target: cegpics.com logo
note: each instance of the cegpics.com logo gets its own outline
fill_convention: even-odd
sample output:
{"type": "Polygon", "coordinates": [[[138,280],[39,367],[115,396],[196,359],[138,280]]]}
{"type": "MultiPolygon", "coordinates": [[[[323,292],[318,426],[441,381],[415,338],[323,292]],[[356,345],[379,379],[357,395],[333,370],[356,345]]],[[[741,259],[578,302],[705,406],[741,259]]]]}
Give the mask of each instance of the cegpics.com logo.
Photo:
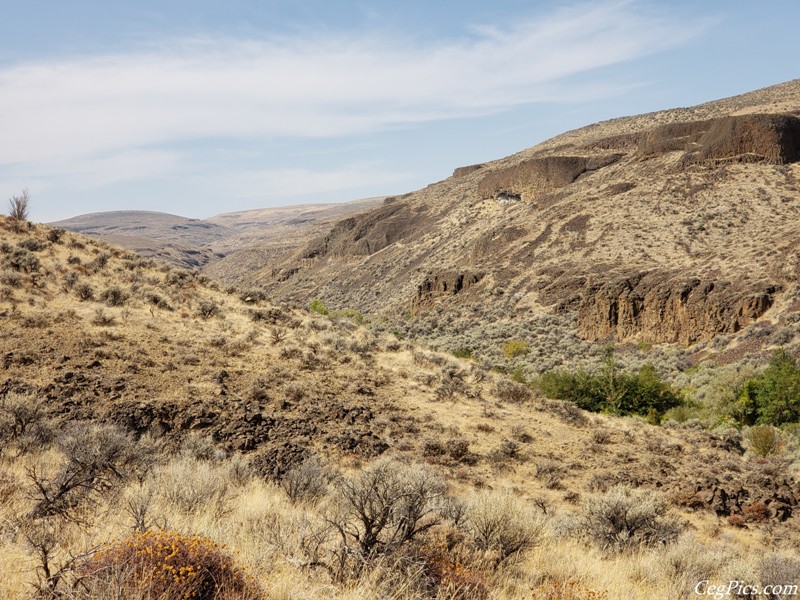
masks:
{"type": "Polygon", "coordinates": [[[798,595],[798,584],[777,584],[769,585],[747,584],[737,581],[730,581],[726,584],[713,584],[708,580],[704,580],[697,583],[694,589],[695,595],[708,597],[718,600],[728,597],[744,597],[763,596],[767,598],[788,599],[798,595]]]}

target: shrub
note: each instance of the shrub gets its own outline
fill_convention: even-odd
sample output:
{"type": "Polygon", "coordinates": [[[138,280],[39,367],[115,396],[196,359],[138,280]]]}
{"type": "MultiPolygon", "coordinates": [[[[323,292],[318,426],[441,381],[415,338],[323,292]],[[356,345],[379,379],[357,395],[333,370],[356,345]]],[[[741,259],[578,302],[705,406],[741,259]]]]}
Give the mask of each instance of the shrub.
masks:
{"type": "Polygon", "coordinates": [[[144,298],[147,303],[159,308],[170,311],[172,311],[175,309],[168,303],[169,302],[156,292],[154,291],[148,291],[144,293],[144,298]]]}
{"type": "Polygon", "coordinates": [[[795,358],[781,348],[773,353],[769,365],[761,375],[746,381],[733,404],[729,407],[729,413],[739,424],[752,425],[756,424],[765,425],[769,424],[776,425],[800,422],[800,369],[795,358]]]}
{"type": "Polygon", "coordinates": [[[114,426],[79,424],[63,433],[57,441],[60,458],[46,468],[35,466],[26,469],[29,480],[33,483],[35,504],[30,516],[37,518],[56,516],[75,518],[83,509],[92,505],[98,496],[122,482],[126,476],[146,464],[138,446],[125,434],[114,426]]]}
{"type": "Polygon", "coordinates": [[[628,373],[620,372],[613,355],[609,354],[602,368],[596,373],[589,373],[580,369],[574,372],[562,371],[549,371],[542,374],[538,382],[539,389],[549,398],[572,401],[585,410],[625,415],[630,414],[639,414],[657,423],[666,411],[682,404],[683,400],[680,394],[662,381],[652,364],[646,362],[637,373],[628,373]]]}
{"type": "Polygon", "coordinates": [[[532,395],[531,390],[525,385],[505,379],[499,379],[495,386],[495,393],[500,400],[513,403],[521,403],[530,399],[532,395]]]}
{"type": "Polygon", "coordinates": [[[28,189],[23,189],[21,195],[12,197],[9,201],[9,217],[16,221],[27,221],[29,216],[30,196],[28,189]]]}
{"type": "Polygon", "coordinates": [[[475,544],[479,549],[497,552],[498,562],[503,561],[513,555],[536,545],[541,538],[546,521],[543,513],[528,506],[509,494],[493,492],[484,492],[469,507],[466,522],[466,526],[475,544]]]}
{"type": "MultiPolygon", "coordinates": [[[[344,319],[348,320],[357,325],[365,326],[366,319],[362,313],[355,309],[343,309],[329,313],[332,317],[344,319]]],[[[328,314],[323,312],[319,314],[328,314]]]]}
{"type": "Polygon", "coordinates": [[[315,299],[311,301],[309,306],[309,310],[313,312],[317,313],[321,315],[328,315],[329,311],[323,302],[319,299],[315,299]]]}
{"type": "Polygon", "coordinates": [[[180,599],[217,600],[256,598],[263,596],[254,581],[243,572],[224,549],[208,538],[169,531],[153,531],[144,533],[138,533],[91,558],[81,568],[81,583],[87,590],[87,597],[93,598],[108,597],[180,599]]]}
{"type": "Polygon", "coordinates": [[[473,358],[473,349],[468,347],[460,347],[455,349],[452,353],[456,358],[465,359],[469,359],[473,358]]]}
{"type": "Polygon", "coordinates": [[[280,481],[281,486],[289,498],[291,502],[296,503],[305,501],[312,502],[316,501],[326,493],[331,478],[330,474],[317,459],[312,457],[287,472],[280,481]]]}
{"type": "Polygon", "coordinates": [[[39,260],[30,250],[23,248],[16,248],[6,255],[4,262],[13,269],[17,271],[28,273],[38,272],[41,265],[39,260]]]}
{"type": "Polygon", "coordinates": [[[680,524],[667,514],[669,505],[662,497],[653,492],[642,490],[634,490],[618,485],[605,493],[586,502],[583,508],[581,530],[585,536],[604,550],[618,552],[642,546],[649,546],[675,541],[681,530],[680,524]]]}
{"type": "Polygon", "coordinates": [[[99,297],[101,301],[105,302],[109,306],[114,307],[123,305],[129,297],[129,295],[117,286],[112,286],[101,293],[99,297]]]}
{"type": "Polygon", "coordinates": [[[343,543],[343,556],[352,555],[356,553],[364,559],[413,539],[439,522],[437,510],[440,501],[446,490],[446,486],[436,474],[424,467],[406,467],[385,458],[375,463],[354,477],[341,480],[337,486],[337,497],[333,505],[339,510],[328,517],[328,521],[339,533],[343,543]]]}
{"type": "Polygon", "coordinates": [[[220,309],[218,305],[214,302],[209,300],[205,300],[200,302],[198,310],[198,314],[202,319],[206,320],[211,318],[220,314],[220,309]]]}
{"type": "Polygon", "coordinates": [[[81,301],[86,301],[94,299],[94,291],[91,285],[86,282],[75,285],[74,289],[78,297],[81,301]]]}
{"type": "Polygon", "coordinates": [[[231,485],[231,462],[226,462],[219,465],[185,457],[177,457],[154,473],[158,494],[176,509],[187,515],[194,515],[205,511],[217,520],[228,514],[231,508],[230,504],[234,497],[235,491],[231,485]]]}
{"type": "Polygon", "coordinates": [[[115,324],[115,317],[106,313],[102,308],[97,308],[91,322],[95,325],[100,326],[111,326],[115,324]]]}
{"type": "Polygon", "coordinates": [[[0,272],[0,284],[12,287],[13,288],[19,287],[22,281],[22,277],[16,271],[6,271],[0,272]]]}
{"type": "Polygon", "coordinates": [[[752,426],[748,432],[749,448],[756,456],[763,457],[778,453],[782,446],[782,440],[779,432],[771,426],[765,425],[761,426],[752,426]]]}
{"type": "Polygon", "coordinates": [[[511,359],[525,355],[529,352],[528,344],[523,340],[510,340],[502,346],[504,355],[509,359],[511,359]]]}
{"type": "Polygon", "coordinates": [[[45,401],[38,397],[13,392],[9,392],[0,402],[0,450],[12,444],[16,445],[19,451],[24,452],[34,447],[41,447],[51,440],[52,434],[51,428],[47,421],[45,401]]]}

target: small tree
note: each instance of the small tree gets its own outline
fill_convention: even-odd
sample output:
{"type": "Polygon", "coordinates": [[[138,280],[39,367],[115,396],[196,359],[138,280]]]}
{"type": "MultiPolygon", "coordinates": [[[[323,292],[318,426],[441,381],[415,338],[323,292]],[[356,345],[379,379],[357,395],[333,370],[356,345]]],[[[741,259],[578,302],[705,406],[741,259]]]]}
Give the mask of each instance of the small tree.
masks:
{"type": "Polygon", "coordinates": [[[23,189],[21,195],[12,197],[9,201],[9,216],[16,221],[27,221],[29,214],[30,194],[28,189],[23,189]]]}

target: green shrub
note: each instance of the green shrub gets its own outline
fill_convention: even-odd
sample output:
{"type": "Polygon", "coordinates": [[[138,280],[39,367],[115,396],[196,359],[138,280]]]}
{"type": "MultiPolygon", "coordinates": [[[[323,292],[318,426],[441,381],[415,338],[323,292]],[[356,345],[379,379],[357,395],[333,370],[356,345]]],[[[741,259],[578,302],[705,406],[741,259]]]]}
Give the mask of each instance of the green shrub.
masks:
{"type": "Polygon", "coordinates": [[[736,398],[729,408],[729,413],[738,423],[746,425],[778,425],[800,422],[800,369],[795,358],[782,349],[774,351],[768,366],[761,375],[746,381],[736,398]]]}
{"type": "MultiPolygon", "coordinates": [[[[331,317],[346,319],[358,325],[365,325],[366,320],[363,314],[359,311],[355,309],[342,309],[330,313],[331,317]]],[[[310,309],[321,314],[328,314],[328,312],[324,305],[320,301],[321,309],[326,312],[321,312],[312,308],[310,309]]]]}
{"type": "Polygon", "coordinates": [[[321,315],[329,315],[329,311],[323,302],[319,299],[315,299],[311,301],[309,306],[309,310],[313,312],[317,313],[321,315]]]}
{"type": "Polygon", "coordinates": [[[764,457],[778,453],[782,446],[782,440],[779,432],[771,426],[765,425],[751,427],[748,434],[749,446],[750,450],[756,455],[760,457],[764,457]]]}
{"type": "Polygon", "coordinates": [[[647,417],[651,422],[658,423],[661,417],[667,410],[679,406],[683,403],[681,395],[661,379],[652,364],[646,362],[637,373],[621,372],[612,354],[610,352],[602,368],[597,373],[589,373],[583,370],[571,371],[559,370],[542,373],[537,383],[543,394],[554,399],[571,400],[584,410],[624,415],[635,414],[647,417]]]}
{"type": "Polygon", "coordinates": [[[455,349],[452,353],[456,358],[467,359],[471,359],[473,356],[473,349],[468,347],[460,347],[455,349]]]}

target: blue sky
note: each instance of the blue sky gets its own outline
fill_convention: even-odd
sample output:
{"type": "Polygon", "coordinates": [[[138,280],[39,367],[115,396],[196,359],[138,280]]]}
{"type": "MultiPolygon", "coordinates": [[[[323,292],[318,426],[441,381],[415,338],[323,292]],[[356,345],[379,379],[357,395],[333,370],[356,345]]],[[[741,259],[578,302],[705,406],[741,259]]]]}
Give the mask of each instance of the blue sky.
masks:
{"type": "Polygon", "coordinates": [[[0,29],[0,187],[7,197],[29,187],[34,221],[48,221],[93,211],[126,209],[157,210],[201,218],[224,212],[287,204],[338,201],[410,191],[449,176],[454,167],[507,156],[561,132],[607,118],[695,104],[798,78],[800,2],[777,0],[766,3],[709,0],[554,2],[513,0],[440,2],[181,0],[28,1],[4,3],[0,29]]]}

